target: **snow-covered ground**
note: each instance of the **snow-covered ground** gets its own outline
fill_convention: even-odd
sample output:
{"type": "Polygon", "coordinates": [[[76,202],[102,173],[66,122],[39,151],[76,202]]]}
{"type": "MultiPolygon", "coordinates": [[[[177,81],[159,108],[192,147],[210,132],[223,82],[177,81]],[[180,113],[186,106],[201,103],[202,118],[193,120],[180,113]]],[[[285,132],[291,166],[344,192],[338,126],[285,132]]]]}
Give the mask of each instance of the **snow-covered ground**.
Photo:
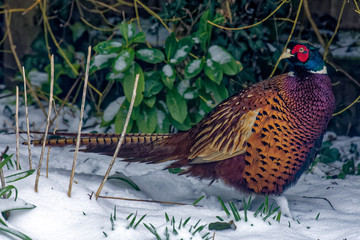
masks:
{"type": "MultiPolygon", "coordinates": [[[[244,210],[240,211],[241,220],[236,222],[236,230],[212,231],[206,226],[200,233],[190,234],[189,229],[201,220],[197,227],[219,221],[215,216],[219,216],[227,222],[234,218],[228,218],[217,199],[219,195],[227,205],[228,200],[233,200],[237,206],[243,206],[237,201],[243,198],[242,194],[217,182],[209,186],[208,182],[176,175],[162,170],[164,165],[128,164],[117,160],[113,170],[125,175],[138,185],[141,191],[137,191],[120,180],[109,180],[102,191],[101,195],[136,199],[147,199],[176,202],[191,204],[202,195],[206,196],[199,203],[200,207],[109,199],[89,197],[98,189],[111,157],[79,152],[74,184],[71,198],[67,196],[71,168],[74,154],[70,148],[51,148],[49,178],[45,178],[45,167],[42,168],[38,192],[34,192],[35,174],[12,184],[18,189],[18,198],[36,206],[34,209],[11,211],[7,224],[12,228],[19,230],[33,239],[45,240],[54,239],[99,239],[144,240],[157,238],[142,224],[153,225],[162,239],[166,239],[165,228],[169,229],[170,239],[200,239],[209,232],[208,237],[215,240],[238,239],[322,239],[360,239],[360,199],[360,176],[348,176],[344,179],[326,179],[323,169],[320,165],[315,167],[313,173],[304,174],[296,185],[288,190],[285,195],[289,201],[289,205],[295,220],[282,216],[279,223],[271,218],[264,222],[260,216],[255,217],[254,213],[264,200],[261,196],[255,199],[248,213],[248,221],[244,222],[244,210]],[[133,217],[126,219],[132,213],[137,213],[136,223],[142,216],[147,214],[136,229],[127,228],[133,217]],[[165,212],[171,219],[173,215],[178,235],[173,234],[171,224],[165,220],[165,212]],[[184,228],[178,229],[180,221],[184,222],[188,217],[192,217],[184,228]],[[110,219],[114,212],[114,206],[116,206],[116,219],[112,223],[110,219]],[[334,206],[334,211],[329,202],[334,206]]],[[[9,146],[8,154],[15,153],[16,139],[13,134],[0,133],[0,152],[9,146]]],[[[5,113],[7,104],[13,111],[12,98],[0,99],[0,125],[2,130],[4,121],[12,122],[5,113]]],[[[335,145],[349,150],[351,142],[360,145],[360,138],[338,137],[335,145]]],[[[41,126],[44,117],[38,109],[30,108],[30,122],[35,121],[37,126],[41,126]]],[[[28,159],[27,146],[20,145],[20,159],[23,170],[28,170],[28,159]]],[[[32,147],[33,165],[37,166],[41,148],[32,147]]],[[[70,130],[76,130],[78,120],[71,120],[70,130]]],[[[23,106],[21,107],[20,126],[24,126],[23,106]]],[[[4,234],[0,231],[0,239],[16,239],[4,234]]],[[[5,176],[15,173],[15,170],[8,170],[4,167],[5,176]]],[[[66,127],[60,124],[59,129],[66,127]]]]}

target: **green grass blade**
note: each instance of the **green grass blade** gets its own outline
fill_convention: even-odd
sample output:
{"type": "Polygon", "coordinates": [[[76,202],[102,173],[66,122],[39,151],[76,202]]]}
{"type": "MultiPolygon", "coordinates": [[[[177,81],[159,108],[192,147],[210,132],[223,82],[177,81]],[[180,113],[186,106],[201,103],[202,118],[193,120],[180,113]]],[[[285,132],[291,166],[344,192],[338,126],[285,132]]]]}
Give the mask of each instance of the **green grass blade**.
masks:
{"type": "Polygon", "coordinates": [[[0,226],[0,232],[6,232],[19,238],[23,240],[32,240],[31,238],[24,234],[14,229],[4,226],[0,226]]]}
{"type": "Polygon", "coordinates": [[[142,216],[139,220],[134,226],[133,228],[136,229],[137,227],[140,223],[146,216],[148,214],[146,214],[142,216]]]}
{"type": "Polygon", "coordinates": [[[233,214],[235,221],[237,221],[241,220],[241,218],[237,209],[235,205],[231,200],[229,203],[229,205],[231,210],[233,214]]]}
{"type": "Polygon", "coordinates": [[[192,205],[195,205],[199,202],[204,198],[204,195],[202,196],[195,201],[194,201],[192,205]]]}
{"type": "Polygon", "coordinates": [[[184,228],[188,222],[191,218],[192,217],[189,217],[184,221],[183,226],[184,228]]]}
{"type": "Polygon", "coordinates": [[[226,207],[222,199],[218,196],[218,200],[220,203],[227,216],[230,217],[230,215],[231,215],[229,211],[226,207]]]}

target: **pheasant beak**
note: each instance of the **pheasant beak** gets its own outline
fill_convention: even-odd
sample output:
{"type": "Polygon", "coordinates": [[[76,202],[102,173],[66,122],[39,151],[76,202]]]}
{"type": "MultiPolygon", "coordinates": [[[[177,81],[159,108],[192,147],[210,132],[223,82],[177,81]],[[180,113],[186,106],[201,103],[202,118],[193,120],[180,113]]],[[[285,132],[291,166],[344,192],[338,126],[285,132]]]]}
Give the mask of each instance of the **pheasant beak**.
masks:
{"type": "Polygon", "coordinates": [[[280,60],[289,58],[294,56],[295,55],[291,54],[291,50],[290,49],[286,49],[285,52],[282,53],[280,57],[280,60]]]}

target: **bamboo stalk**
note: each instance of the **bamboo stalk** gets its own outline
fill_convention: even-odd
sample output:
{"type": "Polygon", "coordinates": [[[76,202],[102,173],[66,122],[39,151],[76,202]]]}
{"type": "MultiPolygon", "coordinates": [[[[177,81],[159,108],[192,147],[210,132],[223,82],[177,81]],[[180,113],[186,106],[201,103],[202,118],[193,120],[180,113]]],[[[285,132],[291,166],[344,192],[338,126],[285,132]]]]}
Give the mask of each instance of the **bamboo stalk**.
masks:
{"type": "Polygon", "coordinates": [[[24,65],[22,68],[24,84],[24,92],[25,110],[26,118],[27,136],[28,147],[29,161],[29,169],[32,169],[32,160],[31,151],[30,134],[29,120],[28,113],[27,96],[26,78],[25,74],[25,70],[24,65]]]}
{"type": "Polygon", "coordinates": [[[73,161],[72,169],[70,179],[68,191],[67,195],[69,196],[67,197],[71,197],[72,186],[74,177],[76,164],[78,152],[79,150],[81,138],[81,132],[83,117],[85,103],[86,99],[86,95],[88,82],[88,78],[90,65],[91,47],[90,45],[88,49],[87,62],[85,76],[83,91],[82,100],[81,110],[80,114],[80,118],[78,127],[78,131],[76,145],[73,161]]]}
{"type": "Polygon", "coordinates": [[[16,125],[16,160],[17,162],[16,167],[18,171],[20,168],[19,150],[19,122],[18,118],[19,106],[19,89],[17,85],[16,87],[16,111],[15,115],[16,125]]]}
{"type": "MultiPolygon", "coordinates": [[[[51,58],[51,75],[50,90],[49,105],[47,117],[47,123],[44,136],[44,139],[48,138],[47,137],[48,132],[50,123],[50,117],[52,109],[53,94],[54,76],[54,55],[52,55],[51,58]]],[[[45,145],[46,141],[43,141],[43,146],[42,146],[40,158],[37,169],[37,173],[35,183],[35,189],[34,187],[35,192],[38,192],[38,187],[40,175],[41,167],[43,161],[43,157],[45,148],[45,145]]]]}
{"type": "Polygon", "coordinates": [[[118,141],[116,149],[112,159],[110,163],[106,173],[95,195],[95,196],[97,200],[99,196],[103,187],[106,182],[109,175],[117,157],[123,141],[125,136],[126,131],[130,118],[134,104],[136,93],[138,83],[140,75],[138,74],[136,74],[133,91],[131,100],[129,108],[127,115],[122,132],[119,141],[118,141]]]}

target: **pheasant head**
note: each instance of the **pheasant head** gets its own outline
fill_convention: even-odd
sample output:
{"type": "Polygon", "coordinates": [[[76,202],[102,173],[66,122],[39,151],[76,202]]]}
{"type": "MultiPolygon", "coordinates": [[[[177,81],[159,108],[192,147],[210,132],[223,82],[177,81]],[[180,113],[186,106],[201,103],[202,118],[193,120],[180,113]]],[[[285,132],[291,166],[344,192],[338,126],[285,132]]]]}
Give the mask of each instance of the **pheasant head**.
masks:
{"type": "Polygon", "coordinates": [[[327,71],[325,63],[322,58],[317,48],[307,42],[303,41],[291,41],[288,46],[285,52],[281,55],[280,59],[287,59],[290,63],[292,68],[291,70],[293,74],[298,75],[302,75],[306,73],[327,74],[327,71]]]}

